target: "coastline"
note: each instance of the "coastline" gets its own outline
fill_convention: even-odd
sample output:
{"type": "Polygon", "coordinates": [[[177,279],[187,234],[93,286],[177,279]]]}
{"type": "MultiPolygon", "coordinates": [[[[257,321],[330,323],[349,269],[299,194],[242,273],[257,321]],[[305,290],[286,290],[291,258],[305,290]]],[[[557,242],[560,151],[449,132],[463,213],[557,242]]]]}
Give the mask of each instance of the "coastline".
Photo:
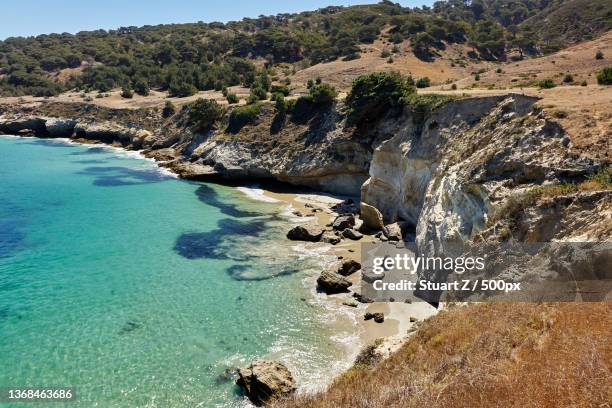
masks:
{"type": "MultiPolygon", "coordinates": [[[[333,332],[343,337],[332,339],[346,346],[346,354],[338,359],[339,373],[351,367],[357,354],[365,347],[376,343],[378,352],[385,357],[400,347],[418,322],[436,313],[436,309],[424,302],[411,304],[401,303],[357,303],[356,307],[345,304],[353,301],[352,292],[334,295],[328,295],[317,292],[315,275],[305,279],[312,297],[311,301],[321,305],[336,318],[333,322],[327,321],[333,332]],[[372,320],[365,321],[363,317],[366,312],[382,312],[385,316],[384,322],[378,324],[372,320]]],[[[245,182],[233,187],[248,199],[276,204],[281,208],[288,225],[309,221],[314,221],[324,228],[338,215],[329,208],[333,205],[348,198],[325,193],[306,191],[302,188],[287,185],[280,191],[245,182]]],[[[65,138],[40,138],[48,141],[81,145],[91,148],[101,147],[110,149],[124,155],[154,163],[157,169],[165,175],[181,179],[180,175],[174,172],[161,161],[147,155],[145,150],[133,150],[120,146],[99,141],[65,138]]],[[[360,241],[344,240],[335,245],[320,242],[315,244],[317,250],[312,252],[328,258],[361,261],[361,243],[377,241],[371,236],[365,235],[360,241]]],[[[326,378],[324,382],[313,388],[311,384],[308,388],[300,387],[300,392],[308,392],[320,390],[327,386],[334,378],[326,378]]],[[[352,290],[359,290],[360,273],[355,273],[346,278],[353,284],[352,290]]],[[[35,136],[3,135],[8,137],[25,138],[35,136]]],[[[261,357],[274,357],[274,351],[268,356],[261,357]]],[[[333,264],[336,260],[332,260],[326,266],[333,264]]],[[[285,240],[284,235],[277,238],[285,240]]]]}

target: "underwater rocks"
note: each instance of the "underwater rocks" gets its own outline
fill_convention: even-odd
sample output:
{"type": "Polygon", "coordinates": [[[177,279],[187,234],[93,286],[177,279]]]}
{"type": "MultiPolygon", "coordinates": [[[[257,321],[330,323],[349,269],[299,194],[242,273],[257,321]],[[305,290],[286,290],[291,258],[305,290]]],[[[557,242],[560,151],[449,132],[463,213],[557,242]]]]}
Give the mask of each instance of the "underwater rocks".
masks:
{"type": "Polygon", "coordinates": [[[245,394],[255,406],[260,406],[277,399],[281,397],[285,397],[296,391],[296,384],[291,373],[287,367],[280,362],[263,360],[258,360],[247,366],[238,369],[238,377],[235,383],[242,388],[245,394]]]}

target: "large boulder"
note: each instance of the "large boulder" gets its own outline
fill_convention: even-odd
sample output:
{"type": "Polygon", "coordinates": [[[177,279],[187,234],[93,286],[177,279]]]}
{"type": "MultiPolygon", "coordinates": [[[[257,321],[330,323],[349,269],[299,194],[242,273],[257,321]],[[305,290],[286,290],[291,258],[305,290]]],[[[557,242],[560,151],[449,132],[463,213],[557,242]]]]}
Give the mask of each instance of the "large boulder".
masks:
{"type": "Polygon", "coordinates": [[[319,289],[327,294],[334,294],[347,292],[349,287],[353,284],[337,273],[326,270],[320,274],[317,280],[317,284],[319,289]]]}
{"type": "Polygon", "coordinates": [[[341,263],[341,264],[338,269],[337,273],[343,276],[348,276],[361,269],[361,264],[358,262],[354,260],[346,260],[341,263]]]}
{"type": "Polygon", "coordinates": [[[336,218],[332,224],[332,229],[337,230],[341,231],[347,228],[351,228],[355,226],[355,217],[351,214],[347,214],[349,215],[341,215],[337,217],[336,218]]]}
{"type": "Polygon", "coordinates": [[[396,223],[386,225],[383,229],[384,236],[390,241],[394,242],[395,241],[399,241],[403,240],[402,228],[401,228],[400,224],[396,222],[396,223]]]}
{"type": "Polygon", "coordinates": [[[295,382],[290,371],[281,363],[273,361],[257,360],[248,366],[238,369],[238,377],[235,383],[243,389],[245,394],[255,405],[260,406],[281,397],[288,396],[296,390],[295,382]]]}
{"type": "Polygon", "coordinates": [[[375,207],[368,204],[364,202],[360,202],[360,215],[363,222],[363,228],[374,231],[378,231],[383,229],[384,225],[383,216],[379,210],[375,207]]]}
{"type": "Polygon", "coordinates": [[[319,241],[324,231],[318,224],[312,223],[308,223],[295,226],[287,233],[287,238],[291,240],[316,242],[319,241]]]}

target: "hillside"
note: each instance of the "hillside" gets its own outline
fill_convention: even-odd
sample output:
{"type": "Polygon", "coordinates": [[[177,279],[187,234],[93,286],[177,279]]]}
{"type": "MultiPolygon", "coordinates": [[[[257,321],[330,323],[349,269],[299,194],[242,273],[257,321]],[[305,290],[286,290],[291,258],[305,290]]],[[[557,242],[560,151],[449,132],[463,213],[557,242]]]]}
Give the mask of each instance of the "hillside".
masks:
{"type": "Polygon", "coordinates": [[[372,358],[366,363],[359,364],[335,380],[328,391],[274,404],[276,408],[389,407],[478,407],[491,405],[507,407],[591,407],[606,406],[612,396],[612,388],[609,379],[612,374],[612,353],[609,342],[609,329],[612,324],[612,310],[609,303],[562,304],[499,303],[493,304],[472,305],[443,312],[423,322],[400,350],[381,363],[372,358]]]}
{"type": "Polygon", "coordinates": [[[226,23],[194,23],[122,28],[108,31],[102,30],[69,34],[52,34],[26,38],[9,38],[0,42],[0,95],[11,96],[33,95],[40,96],[56,95],[70,89],[100,91],[103,98],[109,90],[120,87],[146,96],[151,90],[163,91],[174,97],[191,96],[199,91],[216,90],[239,85],[251,88],[261,67],[276,68],[271,80],[291,87],[290,75],[315,64],[348,62],[359,66],[358,60],[371,51],[379,54],[384,51],[375,45],[385,43],[384,60],[398,59],[398,65],[433,61],[462,49],[463,57],[455,63],[463,67],[482,60],[503,61],[517,56],[534,55],[555,51],[571,43],[593,38],[610,29],[611,4],[603,0],[582,8],[577,1],[540,2],[536,1],[479,0],[468,3],[452,0],[435,3],[434,7],[408,8],[386,1],[377,4],[347,7],[329,7],[310,12],[261,17],[226,23]],[[563,30],[537,32],[549,24],[562,22],[561,15],[569,15],[581,24],[564,26],[563,30]],[[403,58],[409,49],[413,59],[403,58]]]}

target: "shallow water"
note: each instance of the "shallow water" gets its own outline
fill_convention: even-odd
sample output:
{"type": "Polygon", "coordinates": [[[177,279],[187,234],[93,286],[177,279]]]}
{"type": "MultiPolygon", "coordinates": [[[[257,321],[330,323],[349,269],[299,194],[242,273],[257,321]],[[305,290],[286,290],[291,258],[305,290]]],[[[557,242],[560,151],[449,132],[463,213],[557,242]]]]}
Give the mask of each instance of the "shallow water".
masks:
{"type": "Polygon", "coordinates": [[[312,292],[312,282],[321,265],[322,257],[300,255],[283,237],[287,226],[278,204],[253,201],[234,188],[178,180],[160,171],[152,162],[135,158],[113,148],[73,145],[57,141],[0,137],[0,368],[0,386],[76,386],[77,401],[69,406],[82,407],[144,406],[148,407],[239,406],[245,403],[224,371],[268,354],[287,363],[303,386],[313,388],[344,368],[341,362],[346,347],[323,321],[331,316],[312,292]]]}

